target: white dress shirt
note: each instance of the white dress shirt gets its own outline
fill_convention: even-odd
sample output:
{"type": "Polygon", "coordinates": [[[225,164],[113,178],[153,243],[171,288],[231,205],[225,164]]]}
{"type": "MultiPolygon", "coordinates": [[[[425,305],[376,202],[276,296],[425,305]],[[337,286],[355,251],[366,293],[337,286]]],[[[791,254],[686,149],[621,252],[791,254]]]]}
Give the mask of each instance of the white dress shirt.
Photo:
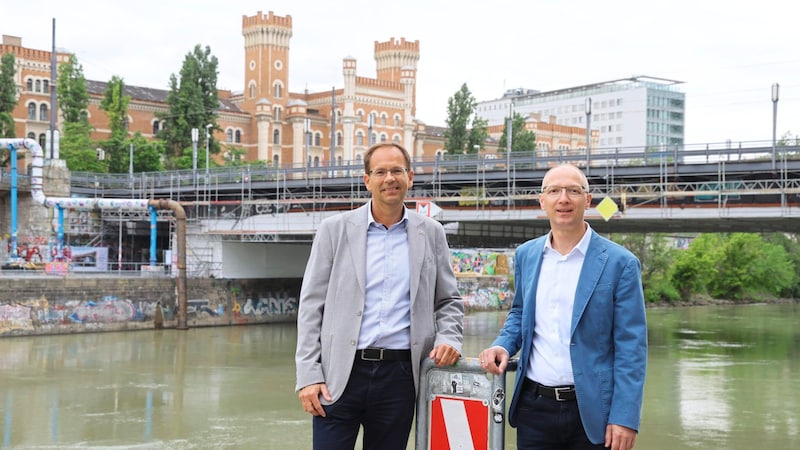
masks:
{"type": "Polygon", "coordinates": [[[582,238],[569,254],[562,255],[552,247],[550,234],[545,244],[536,293],[533,347],[529,363],[528,377],[546,386],[561,386],[574,384],[570,354],[571,325],[575,293],[592,231],[588,225],[582,238]]]}

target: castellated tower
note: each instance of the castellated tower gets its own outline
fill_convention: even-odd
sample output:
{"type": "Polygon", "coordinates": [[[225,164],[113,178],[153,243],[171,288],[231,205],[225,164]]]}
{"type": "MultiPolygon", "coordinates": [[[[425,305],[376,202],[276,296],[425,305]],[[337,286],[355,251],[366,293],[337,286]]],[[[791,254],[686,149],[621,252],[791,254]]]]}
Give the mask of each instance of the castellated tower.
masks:
{"type": "Polygon", "coordinates": [[[405,77],[407,82],[410,73],[413,87],[412,96],[412,104],[416,106],[416,88],[415,81],[420,52],[419,47],[419,39],[411,42],[401,37],[399,41],[392,37],[389,41],[385,42],[374,41],[374,56],[376,63],[377,75],[377,79],[399,82],[405,77]]]}
{"type": "Polygon", "coordinates": [[[274,105],[285,105],[288,97],[289,45],[292,34],[292,19],[290,15],[283,17],[274,15],[271,11],[265,16],[260,10],[254,17],[242,16],[242,32],[245,42],[244,110],[254,111],[256,102],[263,98],[268,99],[274,105]]]}

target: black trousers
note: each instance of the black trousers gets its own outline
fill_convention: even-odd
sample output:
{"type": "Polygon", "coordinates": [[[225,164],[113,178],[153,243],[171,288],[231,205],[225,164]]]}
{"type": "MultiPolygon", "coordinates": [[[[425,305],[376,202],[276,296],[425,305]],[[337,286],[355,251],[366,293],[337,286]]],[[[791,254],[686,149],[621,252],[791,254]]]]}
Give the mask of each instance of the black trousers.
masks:
{"type": "Polygon", "coordinates": [[[517,450],[592,450],[605,448],[603,444],[593,444],[588,440],[581,419],[576,400],[562,401],[536,394],[533,390],[524,389],[520,394],[517,416],[517,450]]]}
{"type": "Polygon", "coordinates": [[[415,411],[415,392],[411,362],[406,360],[394,361],[364,361],[356,358],[349,381],[342,397],[333,404],[325,407],[326,417],[313,416],[313,450],[353,450],[360,430],[363,425],[363,450],[406,450],[415,411]]]}

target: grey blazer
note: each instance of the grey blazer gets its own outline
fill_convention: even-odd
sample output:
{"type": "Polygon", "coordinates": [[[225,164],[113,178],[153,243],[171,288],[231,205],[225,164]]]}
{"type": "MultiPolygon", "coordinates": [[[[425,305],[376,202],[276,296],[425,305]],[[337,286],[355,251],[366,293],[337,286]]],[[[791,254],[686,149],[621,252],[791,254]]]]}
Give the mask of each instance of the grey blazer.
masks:
{"type": "MultiPolygon", "coordinates": [[[[315,383],[326,383],[334,403],[342,394],[348,381],[356,351],[365,301],[366,247],[369,202],[364,206],[323,220],[317,231],[303,279],[298,309],[298,337],[296,352],[296,391],[315,383]]],[[[449,344],[460,353],[462,348],[463,306],[451,264],[451,257],[443,228],[439,222],[408,210],[407,230],[410,264],[411,322],[410,326],[411,348],[415,385],[418,390],[420,365],[436,345],[449,344]]]]}

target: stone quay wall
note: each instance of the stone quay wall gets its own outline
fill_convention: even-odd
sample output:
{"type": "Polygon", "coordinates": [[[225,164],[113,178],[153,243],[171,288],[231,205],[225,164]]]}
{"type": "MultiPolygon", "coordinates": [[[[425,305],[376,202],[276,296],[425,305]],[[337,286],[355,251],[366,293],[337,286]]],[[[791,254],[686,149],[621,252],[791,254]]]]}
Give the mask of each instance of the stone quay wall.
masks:
{"type": "MultiPolygon", "coordinates": [[[[62,277],[39,275],[15,275],[0,271],[0,337],[79,333],[167,328],[174,328],[177,324],[177,310],[176,279],[103,274],[96,276],[87,275],[62,277]]],[[[300,280],[246,280],[188,279],[187,284],[187,323],[189,327],[239,325],[295,321],[296,317],[300,280]]]]}

